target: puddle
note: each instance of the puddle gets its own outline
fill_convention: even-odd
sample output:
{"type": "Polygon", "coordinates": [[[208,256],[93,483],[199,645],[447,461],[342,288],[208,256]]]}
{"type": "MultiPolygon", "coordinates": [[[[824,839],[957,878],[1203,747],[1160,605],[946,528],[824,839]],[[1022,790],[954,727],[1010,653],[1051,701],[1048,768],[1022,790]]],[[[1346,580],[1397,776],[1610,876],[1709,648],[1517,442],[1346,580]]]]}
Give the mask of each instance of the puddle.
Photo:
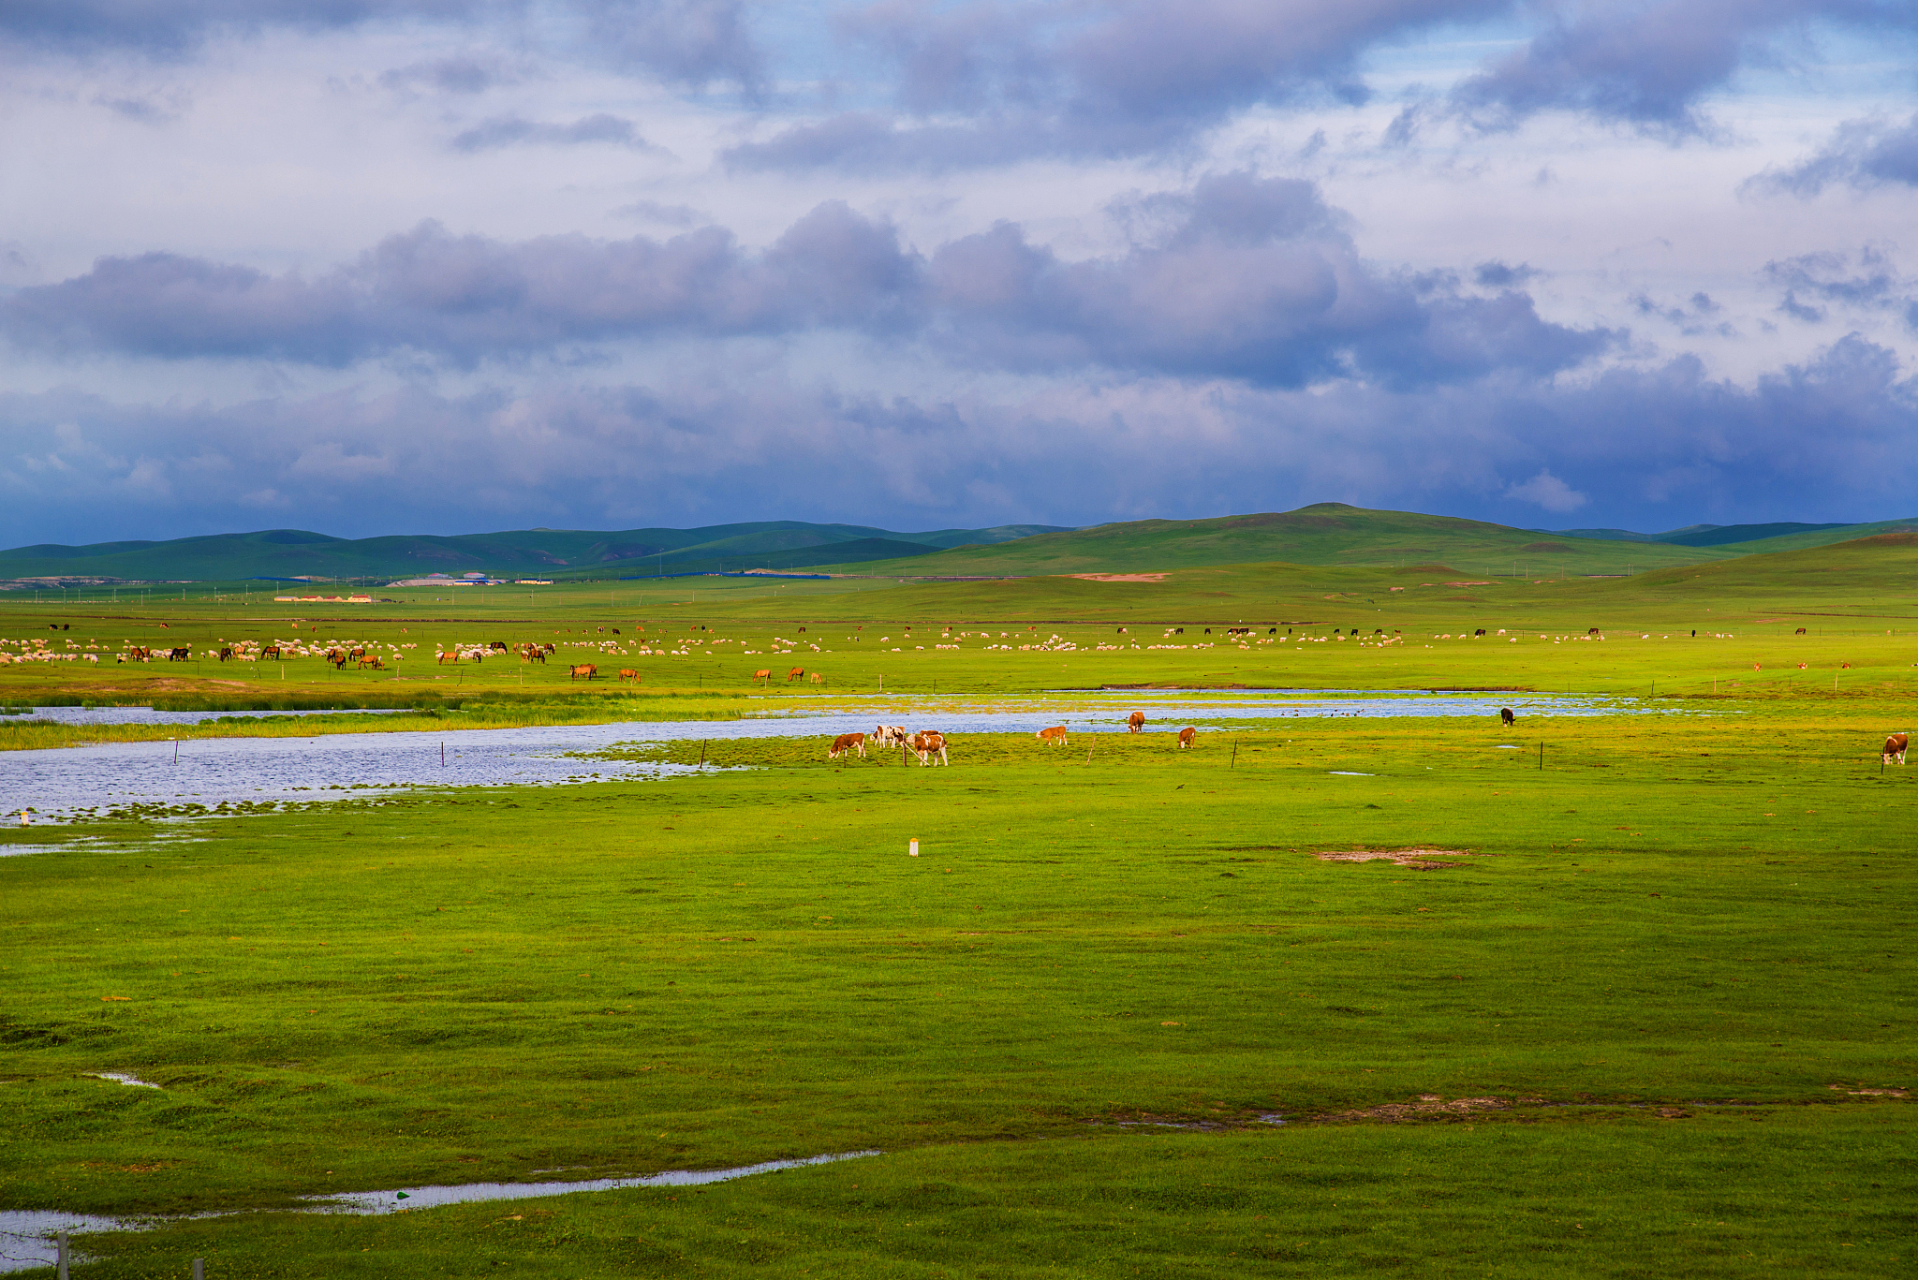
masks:
{"type": "Polygon", "coordinates": [[[154,1089],[159,1090],[161,1086],[140,1079],[128,1073],[110,1072],[89,1072],[84,1074],[92,1078],[97,1078],[111,1081],[124,1085],[154,1089]]]}
{"type": "Polygon", "coordinates": [[[674,1171],[640,1177],[530,1183],[481,1183],[444,1186],[419,1186],[388,1191],[349,1193],[311,1198],[304,1203],[306,1210],[360,1214],[382,1214],[471,1202],[522,1199],[633,1188],[697,1186],[787,1169],[879,1155],[876,1149],[795,1159],[771,1161],[732,1169],[705,1171],[674,1171]]]}
{"type": "MultiPolygon", "coordinates": [[[[307,1198],[291,1211],[361,1215],[376,1215],[471,1202],[523,1199],[631,1188],[698,1186],[788,1169],[880,1155],[875,1149],[794,1159],[769,1161],[743,1167],[700,1171],[671,1171],[640,1177],[540,1183],[483,1183],[447,1186],[427,1186],[307,1198]]],[[[57,1259],[57,1233],[80,1234],[148,1230],[169,1222],[239,1215],[213,1212],[193,1215],[112,1217],[49,1211],[0,1211],[0,1273],[55,1266],[57,1259]]],[[[79,1261],[70,1244],[70,1260],[79,1261]]]]}

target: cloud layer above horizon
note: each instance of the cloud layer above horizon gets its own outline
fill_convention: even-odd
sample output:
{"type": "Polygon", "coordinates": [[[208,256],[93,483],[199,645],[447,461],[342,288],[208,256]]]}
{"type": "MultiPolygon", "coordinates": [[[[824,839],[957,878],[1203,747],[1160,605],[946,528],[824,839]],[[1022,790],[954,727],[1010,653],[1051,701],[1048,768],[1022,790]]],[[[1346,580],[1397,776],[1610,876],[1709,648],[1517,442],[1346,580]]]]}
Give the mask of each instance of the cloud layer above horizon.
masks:
{"type": "Polygon", "coordinates": [[[0,158],[0,542],[80,542],[290,525],[349,535],[818,518],[906,528],[1216,515],[1338,499],[1548,527],[1889,518],[1918,512],[1918,282],[1898,233],[1918,221],[1918,8],[1885,0],[1243,0],[751,5],[732,0],[190,0],[171,5],[29,2],[0,10],[11,145],[0,158]]]}

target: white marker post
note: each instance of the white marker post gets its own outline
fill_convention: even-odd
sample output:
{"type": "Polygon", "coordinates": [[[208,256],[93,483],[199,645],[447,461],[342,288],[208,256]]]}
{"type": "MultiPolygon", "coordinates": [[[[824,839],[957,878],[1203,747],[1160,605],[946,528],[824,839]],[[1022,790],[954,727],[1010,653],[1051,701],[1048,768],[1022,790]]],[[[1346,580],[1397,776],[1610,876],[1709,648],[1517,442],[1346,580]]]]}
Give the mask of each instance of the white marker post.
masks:
{"type": "Polygon", "coordinates": [[[916,837],[909,840],[909,856],[916,857],[920,856],[919,845],[919,841],[916,837]]]}

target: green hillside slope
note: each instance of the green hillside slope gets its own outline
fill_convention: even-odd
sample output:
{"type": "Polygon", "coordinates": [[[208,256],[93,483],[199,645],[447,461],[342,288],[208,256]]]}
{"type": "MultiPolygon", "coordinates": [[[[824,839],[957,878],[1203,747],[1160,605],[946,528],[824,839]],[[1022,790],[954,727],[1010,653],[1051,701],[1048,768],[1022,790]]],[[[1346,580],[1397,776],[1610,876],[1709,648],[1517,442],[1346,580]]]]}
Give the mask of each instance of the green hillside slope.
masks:
{"type": "Polygon", "coordinates": [[[1546,535],[1485,522],[1401,512],[1368,510],[1328,502],[1291,511],[1188,521],[1137,521],[1032,537],[992,547],[963,547],[905,562],[868,564],[853,571],[931,576],[1036,575],[1100,572],[1158,572],[1191,567],[1283,561],[1295,564],[1394,567],[1437,562],[1472,576],[1536,576],[1639,572],[1650,568],[1707,562],[1737,552],[1546,535]]]}
{"type": "Polygon", "coordinates": [[[795,567],[913,557],[944,546],[1004,542],[1052,527],[1023,525],[901,534],[865,526],[779,521],[729,524],[690,529],[646,528],[613,532],[540,529],[457,536],[390,536],[348,540],[302,530],[278,530],[187,538],[161,542],[127,541],[79,546],[43,544],[0,551],[0,579],[56,577],[151,581],[318,577],[340,579],[394,578],[438,572],[575,577],[795,567]]]}

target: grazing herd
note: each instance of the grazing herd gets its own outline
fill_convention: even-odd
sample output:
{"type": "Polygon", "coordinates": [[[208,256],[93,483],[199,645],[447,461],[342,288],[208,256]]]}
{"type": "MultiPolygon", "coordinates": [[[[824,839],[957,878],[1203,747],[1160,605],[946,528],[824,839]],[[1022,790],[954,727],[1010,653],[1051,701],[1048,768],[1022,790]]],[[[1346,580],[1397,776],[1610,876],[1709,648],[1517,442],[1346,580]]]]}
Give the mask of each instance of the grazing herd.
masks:
{"type": "MultiPolygon", "coordinates": [[[[942,732],[929,730],[912,733],[903,726],[879,724],[871,734],[857,733],[842,734],[833,739],[828,754],[828,760],[841,760],[853,753],[865,759],[868,742],[875,747],[899,746],[903,756],[908,751],[917,756],[922,767],[934,764],[949,765],[948,740],[942,732]]],[[[1043,746],[1068,746],[1068,727],[1060,725],[1039,729],[1034,736],[1043,746]]],[[[1177,734],[1176,745],[1179,750],[1193,747],[1198,732],[1195,727],[1186,727],[1177,734]]],[[[1134,712],[1128,717],[1127,728],[1130,733],[1140,732],[1145,722],[1144,713],[1134,712]]]]}

